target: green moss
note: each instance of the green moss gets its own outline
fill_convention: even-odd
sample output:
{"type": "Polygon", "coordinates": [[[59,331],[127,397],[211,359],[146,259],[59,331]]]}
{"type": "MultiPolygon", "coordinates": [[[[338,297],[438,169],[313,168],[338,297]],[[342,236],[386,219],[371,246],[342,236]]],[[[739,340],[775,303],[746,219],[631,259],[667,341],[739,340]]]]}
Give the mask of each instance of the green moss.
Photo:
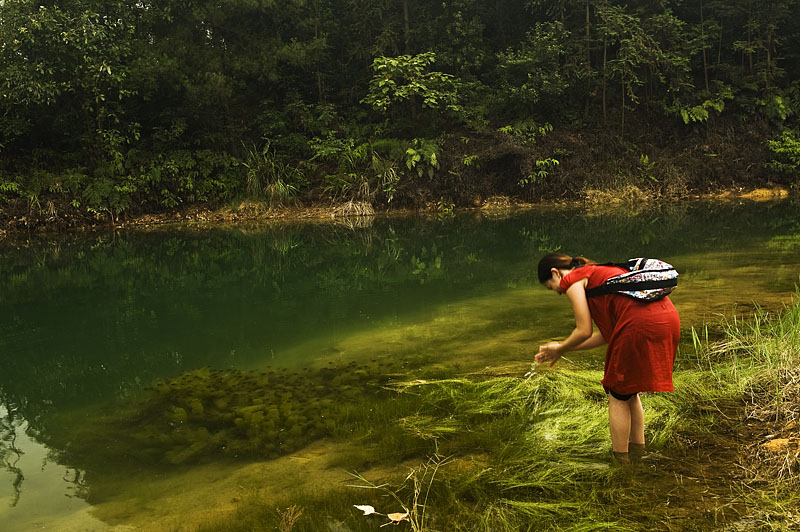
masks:
{"type": "MultiPolygon", "coordinates": [[[[173,379],[159,381],[134,401],[112,406],[111,412],[90,416],[90,421],[80,432],[81,444],[73,447],[79,449],[93,449],[92,456],[73,457],[73,461],[102,460],[128,461],[145,465],[162,463],[182,465],[228,457],[237,459],[270,458],[295,451],[320,438],[331,436],[339,427],[353,425],[348,420],[362,405],[385,402],[396,394],[384,389],[390,378],[371,369],[358,368],[353,364],[339,367],[298,371],[280,370],[258,371],[222,370],[203,368],[187,372],[173,379]]],[[[353,431],[346,429],[344,433],[351,436],[353,431]]]]}

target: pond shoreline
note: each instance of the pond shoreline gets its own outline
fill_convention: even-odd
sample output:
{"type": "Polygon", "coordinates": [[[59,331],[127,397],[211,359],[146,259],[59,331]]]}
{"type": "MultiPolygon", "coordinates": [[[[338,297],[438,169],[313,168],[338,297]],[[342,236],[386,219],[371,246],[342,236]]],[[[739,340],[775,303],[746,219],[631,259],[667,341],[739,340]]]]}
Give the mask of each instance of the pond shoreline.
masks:
{"type": "Polygon", "coordinates": [[[93,216],[81,213],[47,213],[41,209],[35,214],[31,209],[26,215],[1,213],[0,238],[9,235],[35,232],[44,234],[106,229],[143,228],[176,224],[228,226],[246,223],[285,221],[344,222],[376,216],[404,216],[417,214],[446,218],[458,212],[502,212],[544,207],[565,207],[584,206],[595,209],[639,209],[661,203],[674,204],[698,201],[764,201],[785,200],[797,196],[796,192],[780,187],[746,189],[739,187],[723,190],[717,193],[691,194],[676,198],[657,197],[636,187],[629,186],[619,190],[589,190],[582,200],[555,200],[532,203],[505,196],[493,196],[474,206],[444,206],[434,203],[416,207],[376,209],[366,203],[319,204],[273,207],[262,201],[244,200],[233,206],[216,207],[193,205],[167,212],[129,214],[124,212],[112,218],[110,214],[100,213],[93,216]]]}

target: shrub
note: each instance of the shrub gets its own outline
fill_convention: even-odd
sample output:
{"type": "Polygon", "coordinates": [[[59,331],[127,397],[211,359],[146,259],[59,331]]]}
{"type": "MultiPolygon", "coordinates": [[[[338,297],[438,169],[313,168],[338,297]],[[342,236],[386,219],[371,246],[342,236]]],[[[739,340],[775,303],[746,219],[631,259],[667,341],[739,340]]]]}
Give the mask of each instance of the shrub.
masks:
{"type": "Polygon", "coordinates": [[[781,136],[777,139],[767,141],[769,150],[773,153],[774,159],[764,165],[769,169],[773,170],[777,172],[787,174],[792,177],[796,177],[800,176],[800,133],[792,129],[786,129],[782,131],[781,136]]]}

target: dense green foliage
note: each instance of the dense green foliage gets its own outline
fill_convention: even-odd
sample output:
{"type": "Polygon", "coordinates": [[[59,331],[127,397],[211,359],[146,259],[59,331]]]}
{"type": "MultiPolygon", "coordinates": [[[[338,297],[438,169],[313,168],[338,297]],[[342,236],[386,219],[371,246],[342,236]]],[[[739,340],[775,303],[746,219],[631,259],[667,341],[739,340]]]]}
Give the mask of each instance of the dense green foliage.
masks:
{"type": "MultiPolygon", "coordinates": [[[[370,202],[465,200],[464,190],[530,195],[556,172],[569,172],[556,162],[571,155],[566,146],[540,144],[547,131],[605,131],[623,139],[656,126],[677,138],[717,122],[762,124],[760,143],[797,134],[799,52],[793,45],[800,30],[800,3],[793,0],[763,2],[700,0],[648,2],[525,0],[476,1],[284,0],[108,2],[3,0],[0,13],[0,202],[24,202],[29,210],[56,216],[65,210],[103,214],[251,197],[275,205],[324,198],[370,202]],[[478,149],[477,138],[497,149],[478,149]],[[484,187],[469,183],[484,178],[484,187]]],[[[797,170],[783,178],[793,184],[797,170]]],[[[786,169],[779,153],[777,170],[786,169]]]]}

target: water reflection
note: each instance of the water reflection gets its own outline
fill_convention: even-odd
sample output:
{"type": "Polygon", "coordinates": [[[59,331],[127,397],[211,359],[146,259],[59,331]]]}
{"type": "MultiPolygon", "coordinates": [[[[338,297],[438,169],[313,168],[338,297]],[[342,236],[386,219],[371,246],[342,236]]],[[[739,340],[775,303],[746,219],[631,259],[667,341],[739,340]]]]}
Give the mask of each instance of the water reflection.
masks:
{"type": "Polygon", "coordinates": [[[13,507],[19,502],[21,487],[24,477],[21,469],[17,466],[22,456],[22,452],[17,445],[17,431],[22,429],[23,420],[18,420],[6,406],[0,406],[0,461],[6,471],[13,479],[11,483],[13,494],[10,498],[9,505],[13,507]]]}
{"type": "Polygon", "coordinates": [[[0,461],[3,467],[0,473],[0,522],[6,532],[27,532],[34,529],[57,530],[106,530],[108,526],[90,515],[91,505],[85,501],[86,489],[82,471],[61,465],[52,459],[50,450],[32,436],[33,430],[25,420],[15,413],[13,407],[0,406],[0,461]]]}

